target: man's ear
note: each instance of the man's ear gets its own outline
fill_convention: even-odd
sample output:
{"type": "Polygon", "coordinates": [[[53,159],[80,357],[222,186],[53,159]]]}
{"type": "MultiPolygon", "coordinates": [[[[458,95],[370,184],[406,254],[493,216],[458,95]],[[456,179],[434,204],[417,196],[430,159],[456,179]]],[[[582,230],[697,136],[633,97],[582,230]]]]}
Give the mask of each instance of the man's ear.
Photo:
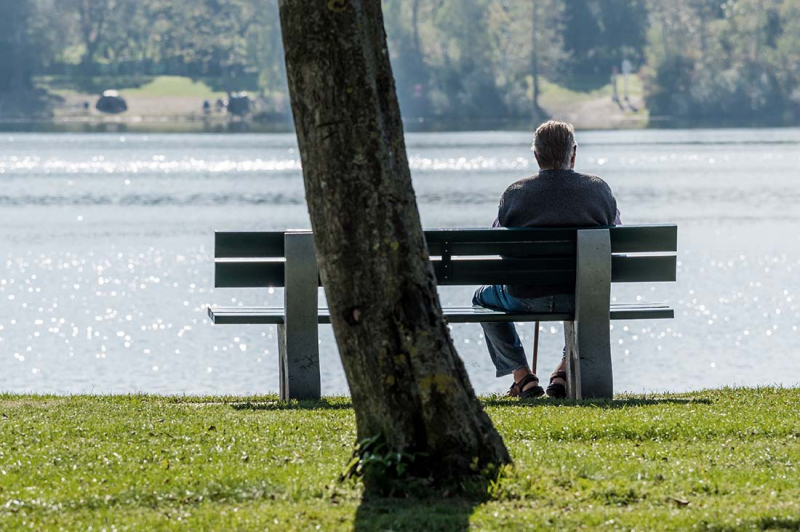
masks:
{"type": "Polygon", "coordinates": [[[541,164],[539,160],[538,154],[535,150],[534,153],[534,155],[537,162],[537,164],[541,169],[541,164]]]}
{"type": "Polygon", "coordinates": [[[574,169],[576,161],[577,151],[577,145],[573,146],[573,151],[570,163],[570,169],[574,169]]]}

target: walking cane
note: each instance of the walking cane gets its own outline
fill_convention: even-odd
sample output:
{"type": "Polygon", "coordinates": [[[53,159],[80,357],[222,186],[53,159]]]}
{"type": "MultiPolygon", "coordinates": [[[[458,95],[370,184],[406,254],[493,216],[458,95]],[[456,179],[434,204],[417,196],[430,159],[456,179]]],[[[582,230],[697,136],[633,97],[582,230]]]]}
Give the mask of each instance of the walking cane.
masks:
{"type": "Polygon", "coordinates": [[[532,371],[534,375],[537,373],[538,357],[539,332],[539,321],[536,321],[535,324],[534,343],[533,350],[533,354],[532,371]]]}

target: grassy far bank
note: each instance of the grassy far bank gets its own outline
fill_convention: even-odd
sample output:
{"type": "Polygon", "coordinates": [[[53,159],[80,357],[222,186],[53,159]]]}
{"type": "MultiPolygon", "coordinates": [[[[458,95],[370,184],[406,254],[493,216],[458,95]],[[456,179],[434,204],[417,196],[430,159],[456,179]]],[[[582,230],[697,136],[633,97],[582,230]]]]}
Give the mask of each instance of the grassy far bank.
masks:
{"type": "Polygon", "coordinates": [[[362,500],[359,484],[335,481],[348,462],[354,438],[354,418],[347,399],[334,398],[317,403],[280,405],[273,396],[244,398],[224,397],[82,396],[78,397],[0,396],[0,530],[176,530],[535,530],[558,529],[647,530],[800,530],[800,389],[744,389],[649,397],[621,397],[610,403],[575,404],[545,400],[526,403],[490,398],[485,402],[517,465],[512,474],[491,487],[491,496],[483,502],[466,500],[447,492],[425,500],[362,500]]]}
{"type": "MultiPolygon", "coordinates": [[[[53,109],[55,121],[77,119],[99,122],[106,120],[127,122],[141,117],[162,118],[173,121],[202,116],[202,103],[206,99],[212,103],[219,98],[226,98],[225,94],[216,90],[214,80],[198,80],[177,76],[133,77],[103,77],[93,79],[94,92],[77,87],[71,79],[63,76],[43,76],[36,79],[38,87],[61,98],[53,109]],[[118,89],[128,103],[129,111],[111,118],[95,111],[94,105],[100,92],[105,89],[118,89]],[[88,101],[91,108],[87,114],[82,105],[88,101]]],[[[629,76],[629,92],[634,108],[621,109],[612,99],[612,84],[571,89],[542,79],[540,104],[550,117],[571,121],[580,129],[603,129],[645,127],[648,122],[648,114],[644,106],[642,81],[636,76],[629,76]]],[[[502,120],[484,122],[465,122],[442,119],[429,119],[425,126],[438,130],[506,127],[513,129],[524,129],[530,127],[528,116],[516,120],[512,117],[502,120]]],[[[408,128],[415,130],[421,127],[415,120],[409,120],[408,128]]],[[[291,126],[288,120],[280,125],[289,132],[291,126]]],[[[618,88],[621,97],[624,83],[620,77],[618,88]]]]}
{"type": "Polygon", "coordinates": [[[60,96],[91,95],[95,97],[104,90],[113,89],[123,91],[125,96],[168,97],[192,97],[204,99],[209,99],[226,96],[224,92],[216,91],[203,81],[179,76],[150,76],[134,77],[128,76],[116,77],[99,77],[94,79],[95,92],[81,90],[67,78],[55,76],[42,76],[37,79],[37,86],[60,96]]]}
{"type": "Polygon", "coordinates": [[[59,97],[61,101],[55,105],[53,111],[56,119],[87,117],[87,112],[83,107],[84,102],[90,102],[89,115],[97,121],[110,118],[94,110],[94,106],[101,91],[109,89],[118,90],[128,104],[129,111],[111,119],[131,120],[135,117],[157,117],[175,119],[179,117],[202,116],[202,103],[207,100],[213,104],[219,98],[226,99],[225,93],[215,89],[209,84],[202,80],[195,81],[187,77],[173,76],[139,77],[106,77],[93,79],[94,90],[79,89],[67,78],[50,76],[37,78],[37,86],[59,97]]]}

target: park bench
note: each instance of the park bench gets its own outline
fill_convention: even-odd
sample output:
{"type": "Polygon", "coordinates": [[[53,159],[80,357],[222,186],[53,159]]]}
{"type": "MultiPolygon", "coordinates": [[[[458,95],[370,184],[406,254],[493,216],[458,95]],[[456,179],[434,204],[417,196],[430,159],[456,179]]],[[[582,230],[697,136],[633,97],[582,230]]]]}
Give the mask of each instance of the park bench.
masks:
{"type": "MultiPolygon", "coordinates": [[[[469,307],[443,308],[448,323],[564,321],[567,334],[568,392],[571,398],[612,398],[613,390],[610,339],[610,320],[670,319],[674,317],[674,310],[663,304],[611,304],[611,283],[667,282],[676,280],[677,227],[673,225],[643,225],[580,229],[542,228],[518,229],[461,229],[427,230],[425,236],[438,285],[475,286],[489,284],[519,284],[545,286],[557,289],[561,293],[575,293],[575,314],[519,314],[469,307]]],[[[284,287],[284,307],[210,307],[208,313],[214,324],[273,324],[278,326],[280,399],[320,398],[318,324],[331,323],[328,309],[318,307],[319,276],[311,231],[288,231],[284,232],[216,232],[215,237],[215,286],[219,288],[255,288],[284,287]]]]}

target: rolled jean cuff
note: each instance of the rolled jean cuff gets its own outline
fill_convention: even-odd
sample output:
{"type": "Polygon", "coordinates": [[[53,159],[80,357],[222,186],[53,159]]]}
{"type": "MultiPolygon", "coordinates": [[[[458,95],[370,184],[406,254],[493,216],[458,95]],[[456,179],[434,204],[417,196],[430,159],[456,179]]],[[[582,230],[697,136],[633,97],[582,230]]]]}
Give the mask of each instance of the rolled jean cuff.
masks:
{"type": "Polygon", "coordinates": [[[527,369],[528,367],[527,362],[526,364],[513,369],[497,369],[496,372],[496,378],[500,378],[513,374],[515,371],[523,369],[527,369]]]}

